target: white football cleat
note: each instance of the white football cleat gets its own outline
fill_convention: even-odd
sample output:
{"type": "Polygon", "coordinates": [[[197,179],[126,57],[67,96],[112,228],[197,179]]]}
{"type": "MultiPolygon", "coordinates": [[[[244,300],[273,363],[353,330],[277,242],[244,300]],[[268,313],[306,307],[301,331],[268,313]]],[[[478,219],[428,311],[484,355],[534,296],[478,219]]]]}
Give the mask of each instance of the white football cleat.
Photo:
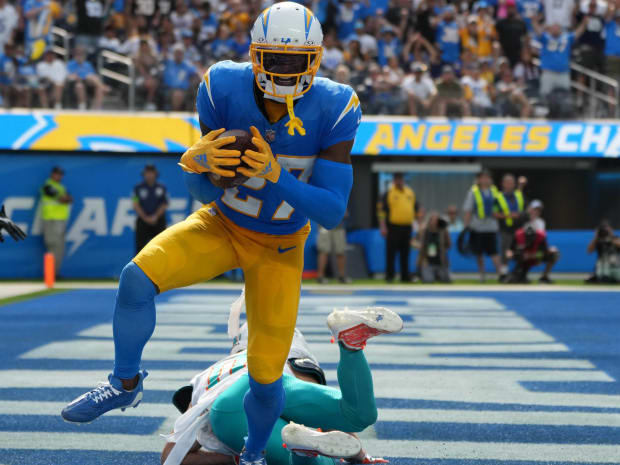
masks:
{"type": "Polygon", "coordinates": [[[285,448],[299,455],[313,457],[320,455],[333,458],[349,458],[358,455],[362,448],[360,440],[356,437],[341,431],[335,431],[323,432],[298,424],[291,422],[283,428],[281,433],[285,448]]]}
{"type": "Polygon", "coordinates": [[[368,339],[374,336],[381,334],[397,333],[401,331],[403,327],[403,322],[400,316],[396,313],[384,307],[368,307],[361,309],[351,309],[347,308],[339,309],[334,309],[331,314],[327,317],[327,324],[333,335],[334,339],[341,342],[348,348],[354,350],[359,350],[364,348],[368,339]]]}

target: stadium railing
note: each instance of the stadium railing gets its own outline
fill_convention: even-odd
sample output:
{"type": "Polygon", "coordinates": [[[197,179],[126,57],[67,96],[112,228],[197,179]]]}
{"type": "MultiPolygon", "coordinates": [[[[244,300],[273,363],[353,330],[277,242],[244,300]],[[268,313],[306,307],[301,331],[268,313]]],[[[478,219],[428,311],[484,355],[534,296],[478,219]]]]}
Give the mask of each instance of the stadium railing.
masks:
{"type": "Polygon", "coordinates": [[[135,65],[130,57],[107,50],[103,50],[98,54],[97,61],[97,67],[99,75],[113,81],[127,86],[128,90],[128,109],[132,112],[135,108],[135,65]],[[127,70],[127,75],[117,71],[125,66],[127,70]]]}

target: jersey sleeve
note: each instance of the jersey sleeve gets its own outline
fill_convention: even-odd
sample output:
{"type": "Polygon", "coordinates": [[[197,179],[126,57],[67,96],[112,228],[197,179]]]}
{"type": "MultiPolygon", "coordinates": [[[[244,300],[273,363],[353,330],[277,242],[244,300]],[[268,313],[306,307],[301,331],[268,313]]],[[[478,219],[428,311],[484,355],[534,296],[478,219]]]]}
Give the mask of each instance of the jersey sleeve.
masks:
{"type": "Polygon", "coordinates": [[[220,109],[216,108],[216,100],[213,92],[214,84],[214,78],[217,74],[217,65],[213,65],[207,70],[199,87],[196,104],[200,122],[205,126],[212,130],[224,127],[224,123],[220,109]]]}
{"type": "Polygon", "coordinates": [[[337,143],[354,139],[361,120],[362,114],[360,101],[353,89],[347,86],[345,90],[338,100],[339,104],[334,106],[334,118],[330,121],[326,137],[322,148],[327,148],[337,143]]]}

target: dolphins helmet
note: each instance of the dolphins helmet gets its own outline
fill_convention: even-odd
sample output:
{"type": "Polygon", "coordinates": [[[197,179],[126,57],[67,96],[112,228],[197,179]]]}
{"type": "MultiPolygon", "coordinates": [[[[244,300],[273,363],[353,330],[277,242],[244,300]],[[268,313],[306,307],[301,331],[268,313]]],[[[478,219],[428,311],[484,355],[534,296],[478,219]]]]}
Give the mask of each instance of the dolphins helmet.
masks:
{"type": "Polygon", "coordinates": [[[280,3],[276,3],[262,12],[256,20],[251,31],[250,55],[257,85],[267,98],[289,104],[294,99],[300,98],[310,88],[321,63],[323,34],[319,21],[309,9],[295,2],[286,1],[280,3]]]}

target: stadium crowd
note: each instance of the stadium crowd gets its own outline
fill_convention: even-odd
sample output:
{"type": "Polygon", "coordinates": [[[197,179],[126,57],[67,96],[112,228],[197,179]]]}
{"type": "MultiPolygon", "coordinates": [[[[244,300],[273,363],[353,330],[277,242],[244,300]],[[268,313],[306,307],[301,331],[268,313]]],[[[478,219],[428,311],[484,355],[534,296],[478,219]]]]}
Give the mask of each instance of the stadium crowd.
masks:
{"type": "MultiPolygon", "coordinates": [[[[620,80],[620,11],[613,0],[464,0],[460,2],[441,0],[307,0],[306,5],[314,11],[323,26],[325,35],[321,74],[354,86],[367,114],[408,114],[422,116],[542,116],[570,101],[570,60],[575,60],[587,68],[620,80]]],[[[114,101],[105,94],[122,92],[97,73],[96,57],[104,49],[132,57],[136,69],[135,82],[141,107],[147,110],[192,110],[196,83],[209,65],[222,59],[248,60],[252,20],[272,1],[266,0],[0,0],[0,87],[5,107],[41,107],[114,108],[114,101]],[[48,50],[52,24],[69,32],[72,38],[65,59],[48,50]]],[[[575,94],[577,104],[584,104],[583,95],[575,94]]],[[[570,117],[571,107],[561,116],[570,117]]]]}

